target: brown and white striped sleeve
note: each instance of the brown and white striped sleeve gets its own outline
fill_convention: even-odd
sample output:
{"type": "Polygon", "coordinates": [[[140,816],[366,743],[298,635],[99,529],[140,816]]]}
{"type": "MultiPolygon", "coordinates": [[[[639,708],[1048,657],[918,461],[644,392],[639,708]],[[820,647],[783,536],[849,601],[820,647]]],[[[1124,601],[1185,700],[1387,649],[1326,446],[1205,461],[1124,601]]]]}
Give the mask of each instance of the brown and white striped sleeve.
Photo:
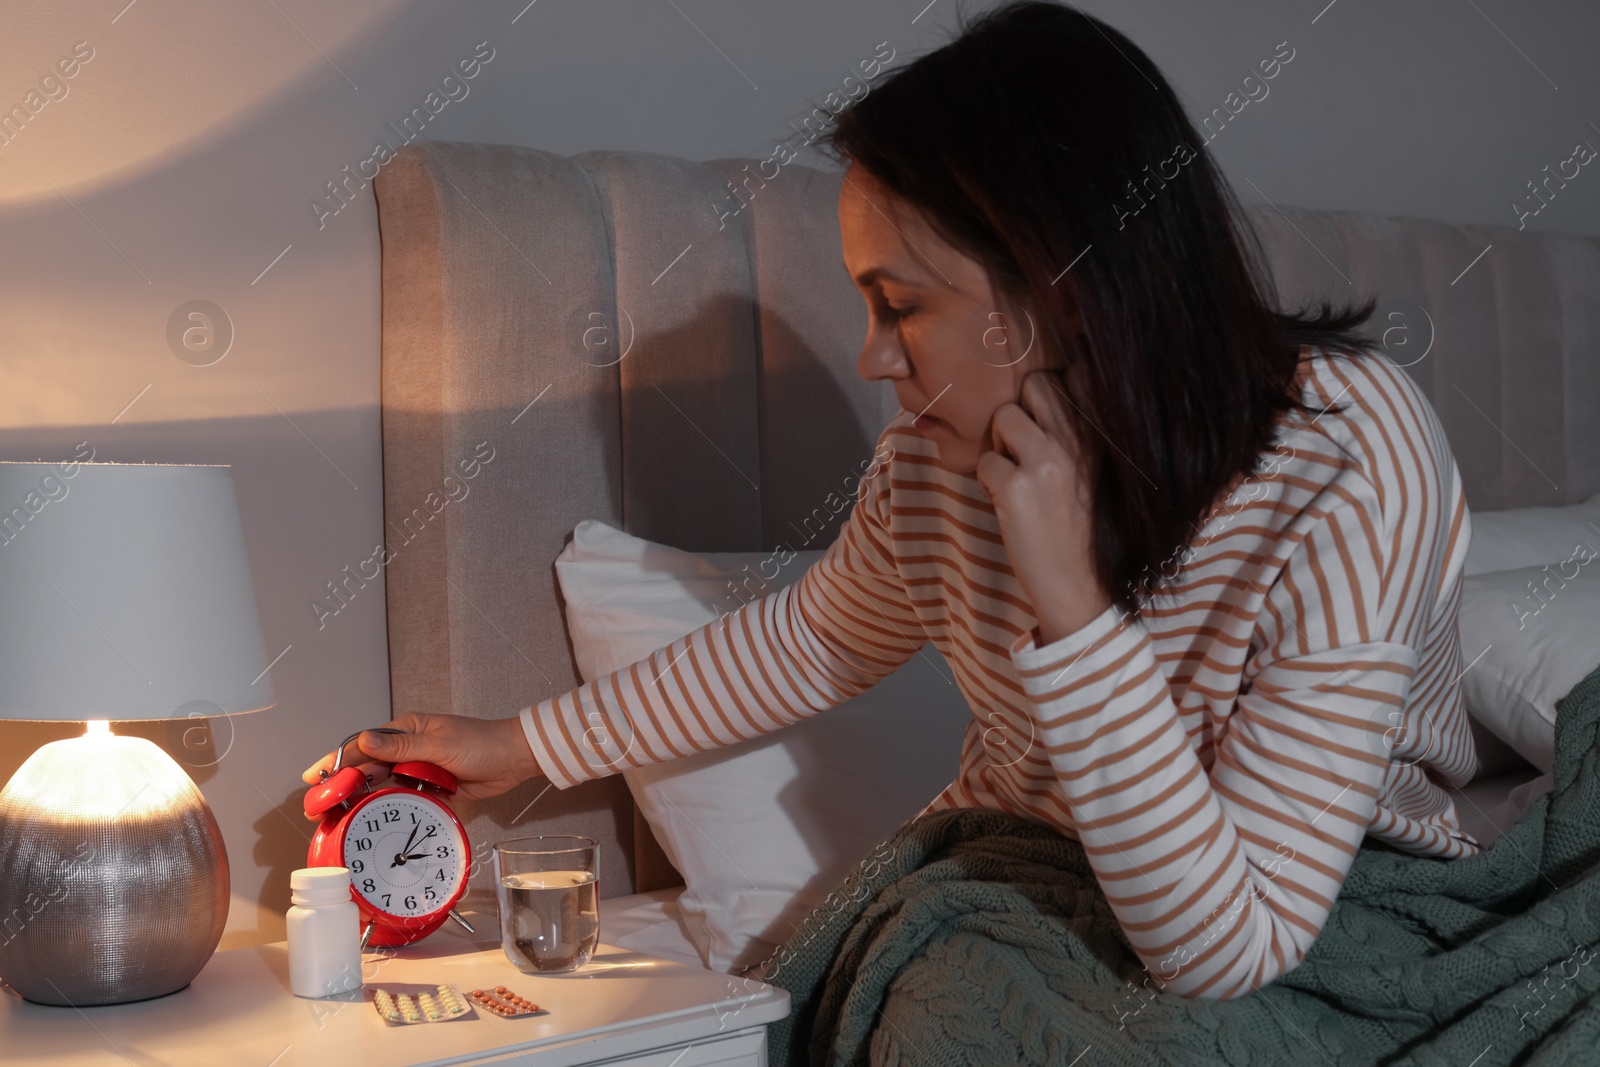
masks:
{"type": "Polygon", "coordinates": [[[541,769],[557,787],[750,739],[824,710],[863,692],[902,665],[927,639],[896,567],[889,523],[893,458],[863,479],[848,518],[822,557],[795,582],[724,615],[629,666],[520,710],[523,730],[541,769]]]}

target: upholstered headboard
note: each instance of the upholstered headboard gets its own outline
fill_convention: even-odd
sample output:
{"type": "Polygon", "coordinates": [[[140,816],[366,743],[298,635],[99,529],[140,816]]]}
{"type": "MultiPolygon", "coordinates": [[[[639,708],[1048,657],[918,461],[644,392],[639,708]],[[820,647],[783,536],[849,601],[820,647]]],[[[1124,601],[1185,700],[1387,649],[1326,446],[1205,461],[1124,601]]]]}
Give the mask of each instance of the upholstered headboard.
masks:
{"type": "MultiPolygon", "coordinates": [[[[580,519],[591,518],[694,552],[824,547],[838,525],[807,541],[801,523],[866,457],[897,404],[887,383],[864,383],[854,371],[867,311],[842,266],[836,210],[840,174],[792,164],[765,183],[744,158],[701,163],[645,152],[589,152],[568,158],[522,146],[435,142],[406,146],[375,178],[382,246],[382,400],[390,669],[394,710],[500,717],[578,684],[552,563],[580,519]]],[[[1600,242],[1571,235],[1283,207],[1250,209],[1285,305],[1379,294],[1398,357],[1432,400],[1451,439],[1473,510],[1574,502],[1600,491],[1600,451],[1588,436],[1600,413],[1600,242]]],[[[559,792],[536,779],[499,798],[458,805],[480,857],[499,838],[542,832],[581,832],[601,839],[603,897],[676,883],[618,776],[559,792]]],[[[474,893],[494,892],[486,865],[473,874],[474,893]]]]}

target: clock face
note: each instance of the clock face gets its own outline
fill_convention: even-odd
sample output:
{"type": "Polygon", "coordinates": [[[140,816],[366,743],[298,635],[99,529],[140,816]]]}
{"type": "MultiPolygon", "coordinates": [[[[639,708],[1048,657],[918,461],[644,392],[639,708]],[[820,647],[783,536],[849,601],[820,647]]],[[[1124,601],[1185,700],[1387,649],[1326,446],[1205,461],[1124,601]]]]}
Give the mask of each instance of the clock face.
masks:
{"type": "Polygon", "coordinates": [[[345,826],[342,864],[349,869],[355,890],[374,908],[402,918],[435,914],[453,898],[464,875],[465,844],[456,820],[425,794],[399,790],[378,795],[352,813],[345,826]]]}

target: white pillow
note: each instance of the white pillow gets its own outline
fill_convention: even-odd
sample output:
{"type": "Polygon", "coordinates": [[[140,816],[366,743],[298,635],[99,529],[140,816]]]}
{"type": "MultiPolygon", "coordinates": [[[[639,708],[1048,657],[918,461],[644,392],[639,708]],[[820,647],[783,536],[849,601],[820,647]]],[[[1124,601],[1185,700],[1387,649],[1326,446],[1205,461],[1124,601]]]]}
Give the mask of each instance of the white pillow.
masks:
{"type": "Polygon", "coordinates": [[[1555,704],[1600,664],[1600,565],[1595,548],[1568,546],[1567,550],[1545,564],[1464,577],[1458,625],[1464,663],[1471,664],[1461,678],[1468,713],[1544,773],[1553,771],[1555,704]]]}
{"type": "Polygon", "coordinates": [[[1532,507],[1470,513],[1471,536],[1463,572],[1469,576],[1558,562],[1570,556],[1577,543],[1600,546],[1600,493],[1578,504],[1558,507],[1532,507]]]}
{"type": "MultiPolygon", "coordinates": [[[[710,969],[727,971],[761,961],[788,939],[803,919],[872,848],[931,801],[957,774],[964,728],[973,716],[942,655],[930,644],[865,694],[753,741],[623,772],[636,802],[669,858],[687,882],[679,903],[689,933],[710,969]]],[[[799,552],[782,566],[771,552],[694,554],[643,540],[594,520],[584,520],[555,562],[578,669],[585,681],[619,670],[741,605],[728,582],[775,574],[764,588],[752,578],[753,595],[768,595],[798,579],[824,552],[799,552]]]]}

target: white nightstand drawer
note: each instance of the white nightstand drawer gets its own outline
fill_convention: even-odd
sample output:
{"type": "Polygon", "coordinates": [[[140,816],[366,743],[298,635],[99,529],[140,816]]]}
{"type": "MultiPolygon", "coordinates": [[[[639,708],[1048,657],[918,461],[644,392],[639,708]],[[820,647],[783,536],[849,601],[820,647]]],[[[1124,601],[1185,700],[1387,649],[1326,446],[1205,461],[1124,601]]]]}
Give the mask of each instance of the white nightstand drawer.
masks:
{"type": "MultiPolygon", "coordinates": [[[[617,1058],[594,1061],[575,1059],[571,1062],[598,1067],[767,1067],[765,1027],[759,1027],[727,1035],[617,1058]]],[[[508,1051],[491,1059],[472,1060],[466,1067],[498,1067],[529,1063],[526,1054],[508,1051]]]]}

